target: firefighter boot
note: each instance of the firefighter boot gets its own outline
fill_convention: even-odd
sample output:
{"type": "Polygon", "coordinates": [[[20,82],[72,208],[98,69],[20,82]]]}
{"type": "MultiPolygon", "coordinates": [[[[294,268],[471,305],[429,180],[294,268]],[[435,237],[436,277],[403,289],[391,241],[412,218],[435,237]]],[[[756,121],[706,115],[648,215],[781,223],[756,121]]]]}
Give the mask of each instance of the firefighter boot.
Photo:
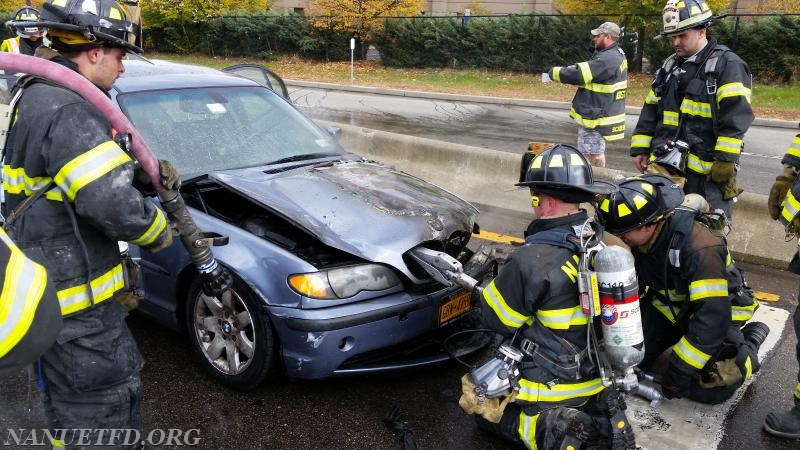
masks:
{"type": "Polygon", "coordinates": [[[745,342],[749,343],[756,352],[764,342],[770,331],[769,327],[765,324],[761,322],[748,322],[741,329],[745,342]]]}
{"type": "Polygon", "coordinates": [[[536,427],[536,440],[539,448],[543,450],[566,449],[578,449],[583,444],[597,440],[596,432],[593,421],[589,415],[577,409],[564,407],[558,407],[541,412],[537,420],[536,427]]]}
{"type": "Polygon", "coordinates": [[[763,425],[764,430],[770,434],[780,437],[790,439],[800,439],[800,400],[795,400],[795,406],[790,411],[778,413],[774,412],[768,414],[763,425]]]}

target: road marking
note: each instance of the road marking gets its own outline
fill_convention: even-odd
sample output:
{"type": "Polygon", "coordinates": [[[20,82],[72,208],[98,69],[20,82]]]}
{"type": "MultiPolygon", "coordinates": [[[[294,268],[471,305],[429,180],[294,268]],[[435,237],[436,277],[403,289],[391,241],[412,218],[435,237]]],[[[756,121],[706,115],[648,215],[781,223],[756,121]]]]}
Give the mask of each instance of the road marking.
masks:
{"type": "Polygon", "coordinates": [[[769,293],[760,291],[753,291],[753,293],[756,299],[760,301],[775,302],[779,301],[780,300],[780,296],[776,294],[769,293]]]}
{"type": "Polygon", "coordinates": [[[510,236],[482,230],[479,234],[475,235],[478,238],[494,242],[506,244],[518,243],[522,243],[525,241],[523,239],[516,237],[510,236]]]}

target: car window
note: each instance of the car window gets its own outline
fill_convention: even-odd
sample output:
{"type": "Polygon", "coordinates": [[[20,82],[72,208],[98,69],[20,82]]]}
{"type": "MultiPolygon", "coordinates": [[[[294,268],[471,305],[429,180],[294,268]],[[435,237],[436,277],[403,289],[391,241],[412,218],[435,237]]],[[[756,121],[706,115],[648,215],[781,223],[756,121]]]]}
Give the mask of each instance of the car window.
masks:
{"type": "Polygon", "coordinates": [[[158,158],[171,160],[185,176],[205,173],[210,171],[264,165],[273,161],[304,155],[343,152],[331,136],[325,132],[271,91],[262,87],[222,87],[138,92],[119,95],[118,100],[123,110],[158,158]]]}

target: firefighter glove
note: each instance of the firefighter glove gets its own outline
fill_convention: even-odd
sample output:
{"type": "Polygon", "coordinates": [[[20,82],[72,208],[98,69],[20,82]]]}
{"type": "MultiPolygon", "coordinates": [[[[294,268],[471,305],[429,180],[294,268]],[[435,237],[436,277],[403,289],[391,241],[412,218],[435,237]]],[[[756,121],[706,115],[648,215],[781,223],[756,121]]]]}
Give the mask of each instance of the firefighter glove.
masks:
{"type": "Polygon", "coordinates": [[[712,165],[710,176],[711,181],[718,186],[722,194],[723,200],[730,200],[739,195],[744,191],[736,184],[736,163],[729,161],[715,160],[712,165]]]}
{"type": "Polygon", "coordinates": [[[663,375],[661,385],[662,393],[667,399],[680,398],[684,397],[688,395],[691,384],[692,377],[683,373],[672,365],[671,364],[666,373],[663,375]]]}
{"type": "Polygon", "coordinates": [[[797,177],[797,173],[793,167],[784,164],[784,168],[776,178],[770,190],[768,201],[768,205],[769,213],[772,219],[776,220],[780,217],[783,203],[787,193],[797,177]]]}
{"type": "Polygon", "coordinates": [[[491,423],[499,423],[505,409],[509,402],[513,402],[516,397],[517,392],[513,391],[510,395],[502,399],[498,397],[489,398],[478,396],[475,390],[476,386],[469,378],[469,374],[465,374],[461,379],[462,385],[462,395],[459,400],[458,404],[467,414],[478,414],[491,423]]]}
{"type": "MultiPolygon", "coordinates": [[[[181,186],[181,180],[179,172],[172,163],[167,160],[159,160],[159,167],[160,181],[163,187],[168,190],[178,190],[181,186]]],[[[134,174],[134,186],[147,195],[155,195],[155,190],[152,184],[150,175],[141,167],[137,167],[134,174]]]]}

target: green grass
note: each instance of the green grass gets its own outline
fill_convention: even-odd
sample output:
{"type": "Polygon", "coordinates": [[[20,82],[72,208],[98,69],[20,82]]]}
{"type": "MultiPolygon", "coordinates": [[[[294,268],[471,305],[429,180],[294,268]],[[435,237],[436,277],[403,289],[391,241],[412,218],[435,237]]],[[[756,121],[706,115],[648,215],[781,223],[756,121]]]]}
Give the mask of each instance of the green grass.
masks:
{"type": "MultiPolygon", "coordinates": [[[[358,60],[355,65],[353,84],[372,87],[517,98],[569,101],[575,93],[575,87],[556,83],[542,84],[539,74],[532,74],[478,70],[386,68],[378,63],[358,60]]],[[[317,62],[294,57],[284,56],[267,62],[253,58],[223,58],[198,55],[183,55],[152,53],[146,56],[155,59],[165,59],[220,68],[239,63],[252,63],[265,65],[285,79],[350,84],[350,62],[317,62]]],[[[758,84],[753,87],[753,106],[757,117],[800,120],[800,82],[791,85],[777,86],[758,84]]],[[[632,74],[629,78],[628,105],[641,106],[649,90],[650,75],[632,74]]]]}

